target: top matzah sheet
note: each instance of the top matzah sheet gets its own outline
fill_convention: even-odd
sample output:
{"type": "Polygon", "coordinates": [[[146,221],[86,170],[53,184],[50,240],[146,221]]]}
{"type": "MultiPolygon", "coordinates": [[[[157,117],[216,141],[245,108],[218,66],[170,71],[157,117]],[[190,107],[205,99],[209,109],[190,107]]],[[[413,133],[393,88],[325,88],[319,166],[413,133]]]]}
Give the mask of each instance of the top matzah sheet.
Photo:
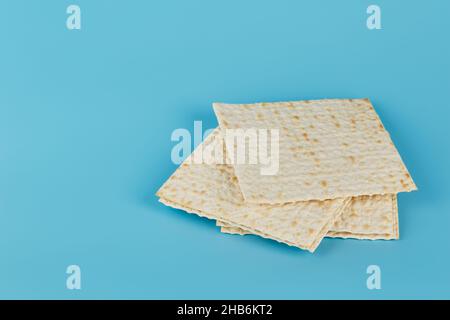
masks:
{"type": "Polygon", "coordinates": [[[368,99],[343,100],[331,99],[325,100],[247,104],[229,104],[217,103],[213,104],[222,132],[226,129],[279,129],[279,171],[274,175],[261,175],[259,164],[233,164],[240,188],[247,203],[283,203],[296,201],[321,200],[362,195],[389,194],[415,190],[416,187],[389,136],[368,99]]]}

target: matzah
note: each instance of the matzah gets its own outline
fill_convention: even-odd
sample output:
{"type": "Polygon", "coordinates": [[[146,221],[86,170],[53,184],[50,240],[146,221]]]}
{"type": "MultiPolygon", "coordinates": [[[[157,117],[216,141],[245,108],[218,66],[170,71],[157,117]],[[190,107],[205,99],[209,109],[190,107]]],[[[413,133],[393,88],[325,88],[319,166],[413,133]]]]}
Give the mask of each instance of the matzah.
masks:
{"type": "Polygon", "coordinates": [[[350,198],[339,198],[323,201],[308,201],[270,205],[263,205],[246,203],[243,198],[236,179],[232,166],[225,164],[194,164],[191,158],[195,158],[205,145],[219,143],[221,138],[218,130],[215,130],[174,173],[164,184],[157,193],[162,203],[177,208],[212,219],[224,221],[231,226],[243,228],[255,234],[307,250],[313,252],[350,201],[350,198]]]}
{"type": "MultiPolygon", "coordinates": [[[[273,175],[261,175],[262,164],[233,164],[242,194],[247,203],[284,203],[297,201],[322,200],[366,195],[395,194],[399,192],[416,190],[416,187],[382,123],[368,99],[343,100],[333,99],[326,100],[229,105],[231,104],[214,103],[214,109],[221,128],[226,133],[227,129],[279,129],[279,171],[273,175]]],[[[227,144],[227,151],[234,155],[235,150],[230,150],[227,144]]]]}
{"type": "MultiPolygon", "coordinates": [[[[374,196],[362,196],[353,198],[350,204],[342,213],[326,236],[326,237],[341,238],[370,239],[371,240],[390,240],[399,238],[398,223],[398,216],[397,199],[396,195],[378,195],[374,196]]],[[[224,222],[219,220],[216,224],[220,227],[223,233],[236,234],[243,235],[252,233],[250,231],[229,225],[224,222]]]]}

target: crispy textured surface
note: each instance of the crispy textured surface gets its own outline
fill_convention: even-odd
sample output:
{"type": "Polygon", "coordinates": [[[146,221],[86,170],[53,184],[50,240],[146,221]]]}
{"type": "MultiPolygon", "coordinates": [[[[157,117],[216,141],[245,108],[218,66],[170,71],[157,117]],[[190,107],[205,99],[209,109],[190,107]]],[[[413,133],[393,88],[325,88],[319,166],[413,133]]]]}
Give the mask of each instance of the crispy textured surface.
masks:
{"type": "MultiPolygon", "coordinates": [[[[398,218],[397,199],[396,195],[377,195],[375,196],[362,196],[353,198],[350,204],[342,213],[326,236],[326,237],[341,238],[367,239],[374,240],[379,239],[390,240],[399,238],[398,225],[398,218]]],[[[222,232],[230,234],[237,234],[241,235],[250,234],[251,232],[247,230],[226,224],[225,222],[218,220],[216,224],[220,227],[222,232]]]]}
{"type": "Polygon", "coordinates": [[[282,203],[298,201],[330,199],[362,195],[395,194],[399,192],[416,190],[416,187],[389,136],[368,99],[343,100],[327,100],[229,105],[215,102],[214,107],[221,129],[279,129],[279,172],[275,175],[260,175],[261,166],[257,164],[233,164],[240,188],[246,201],[253,203],[282,203]]]}
{"type": "Polygon", "coordinates": [[[341,216],[335,223],[331,231],[335,232],[335,234],[341,234],[350,233],[354,234],[389,235],[390,238],[398,238],[398,220],[397,199],[396,195],[376,195],[372,196],[363,196],[355,197],[351,203],[341,216]]]}
{"type": "MultiPolygon", "coordinates": [[[[199,146],[194,152],[175,172],[164,184],[157,193],[162,203],[177,208],[209,218],[223,221],[232,226],[243,228],[255,234],[269,238],[313,252],[322,239],[350,201],[350,198],[340,198],[324,201],[311,201],[270,205],[249,204],[245,203],[239,188],[232,165],[206,164],[196,164],[191,162],[190,158],[195,156],[201,150],[199,146]]],[[[221,138],[216,129],[201,146],[218,142],[221,138]]]]}

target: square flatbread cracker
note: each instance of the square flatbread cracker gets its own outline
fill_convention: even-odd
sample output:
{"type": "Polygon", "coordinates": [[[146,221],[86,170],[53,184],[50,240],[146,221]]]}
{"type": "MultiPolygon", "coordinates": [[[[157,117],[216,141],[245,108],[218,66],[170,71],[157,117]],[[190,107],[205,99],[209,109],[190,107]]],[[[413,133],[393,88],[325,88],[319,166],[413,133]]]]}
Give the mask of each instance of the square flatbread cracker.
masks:
{"type": "Polygon", "coordinates": [[[339,198],[323,201],[309,201],[269,205],[249,204],[245,202],[240,191],[232,166],[225,164],[197,164],[192,161],[206,145],[220,143],[222,138],[216,129],[185,161],[164,184],[157,193],[161,202],[169,206],[173,207],[208,218],[222,221],[231,226],[245,229],[252,233],[313,252],[349,203],[352,198],[339,198]]]}
{"type": "MultiPolygon", "coordinates": [[[[262,175],[263,164],[237,163],[234,158],[233,166],[245,201],[249,203],[282,203],[298,201],[334,199],[364,195],[394,194],[417,189],[389,135],[368,99],[324,100],[249,104],[229,104],[217,103],[213,105],[221,130],[227,134],[235,129],[248,130],[278,130],[279,138],[278,169],[275,174],[262,175]]],[[[228,154],[236,155],[236,151],[226,144],[228,154]]]]}

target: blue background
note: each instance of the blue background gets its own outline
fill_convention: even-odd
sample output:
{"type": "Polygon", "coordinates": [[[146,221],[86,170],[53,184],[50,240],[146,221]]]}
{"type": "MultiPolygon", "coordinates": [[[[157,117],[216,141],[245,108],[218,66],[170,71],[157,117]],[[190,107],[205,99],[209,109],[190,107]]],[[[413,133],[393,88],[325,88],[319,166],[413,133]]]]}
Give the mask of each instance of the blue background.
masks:
{"type": "Polygon", "coordinates": [[[382,8],[382,31],[366,29],[366,8],[372,1],[227,0],[108,1],[104,0],[42,1],[1,0],[0,11],[0,298],[293,298],[450,298],[449,114],[450,70],[450,2],[445,0],[417,1],[373,1],[382,8]],[[249,102],[342,97],[370,97],[421,191],[399,195],[401,241],[366,241],[325,239],[315,255],[254,236],[240,237],[220,234],[213,222],[158,204],[154,193],[176,167],[170,160],[172,130],[179,128],[193,129],[193,120],[202,120],[205,128],[216,127],[211,102],[249,102]],[[66,7],[75,2],[82,10],[82,31],[66,29],[66,7]],[[382,268],[382,291],[366,289],[366,267],[374,263],[382,268]],[[76,264],[82,268],[82,290],[66,290],[66,266],[76,264]]]}

